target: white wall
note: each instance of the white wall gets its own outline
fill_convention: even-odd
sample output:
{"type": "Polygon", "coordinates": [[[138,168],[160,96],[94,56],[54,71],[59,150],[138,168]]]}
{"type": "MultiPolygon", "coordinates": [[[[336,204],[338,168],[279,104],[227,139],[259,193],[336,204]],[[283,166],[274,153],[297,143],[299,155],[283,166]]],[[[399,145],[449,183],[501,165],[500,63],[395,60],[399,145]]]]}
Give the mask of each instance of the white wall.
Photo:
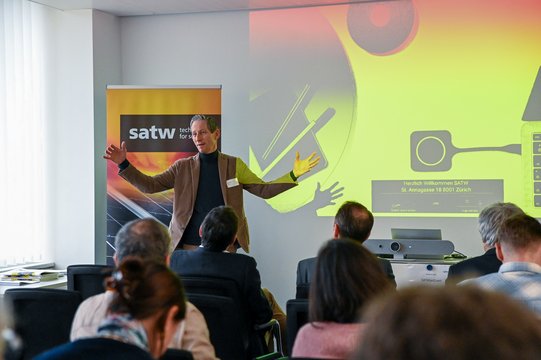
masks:
{"type": "Polygon", "coordinates": [[[46,73],[45,81],[47,134],[47,186],[49,227],[44,239],[49,245],[45,260],[53,260],[59,268],[78,263],[94,263],[96,258],[104,262],[105,212],[105,169],[101,156],[105,142],[105,85],[110,79],[114,83],[120,83],[120,33],[118,19],[111,15],[90,10],[70,11],[59,11],[33,3],[33,10],[42,21],[41,26],[45,29],[44,46],[48,50],[43,60],[46,73]]]}
{"type": "Polygon", "coordinates": [[[73,263],[88,263],[94,261],[94,191],[93,84],[92,57],[92,12],[88,10],[55,12],[54,20],[56,36],[54,79],[54,117],[49,120],[52,134],[50,147],[53,155],[51,166],[54,171],[51,175],[53,207],[52,235],[54,242],[54,260],[58,267],[64,267],[73,263]]]}
{"type": "Polygon", "coordinates": [[[102,157],[106,144],[106,85],[122,84],[121,69],[120,38],[120,22],[119,18],[110,14],[98,11],[93,11],[93,38],[94,102],[94,144],[93,159],[94,163],[95,199],[95,262],[105,264],[106,252],[105,246],[106,226],[106,161],[102,157]]]}
{"type": "MultiPolygon", "coordinates": [[[[243,12],[228,12],[224,13],[197,14],[182,16],[159,16],[127,17],[121,18],[122,70],[124,85],[223,85],[222,107],[224,127],[223,146],[235,146],[235,141],[229,141],[229,134],[237,131],[244,120],[242,114],[248,103],[248,89],[244,86],[248,54],[248,14],[243,12]]],[[[236,151],[243,147],[238,143],[236,151]]]]}

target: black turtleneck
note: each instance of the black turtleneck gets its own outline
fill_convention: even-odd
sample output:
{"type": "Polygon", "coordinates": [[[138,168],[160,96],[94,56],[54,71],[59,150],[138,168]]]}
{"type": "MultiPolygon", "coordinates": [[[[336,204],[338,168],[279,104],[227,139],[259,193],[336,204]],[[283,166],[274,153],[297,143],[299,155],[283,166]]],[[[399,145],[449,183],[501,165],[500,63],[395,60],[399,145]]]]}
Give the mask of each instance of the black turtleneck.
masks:
{"type": "Polygon", "coordinates": [[[208,154],[199,153],[200,165],[200,172],[198,188],[192,216],[184,232],[179,247],[181,244],[196,245],[200,245],[199,228],[208,212],[217,206],[224,205],[224,201],[220,183],[218,167],[218,158],[219,152],[216,150],[215,152],[208,154]]]}

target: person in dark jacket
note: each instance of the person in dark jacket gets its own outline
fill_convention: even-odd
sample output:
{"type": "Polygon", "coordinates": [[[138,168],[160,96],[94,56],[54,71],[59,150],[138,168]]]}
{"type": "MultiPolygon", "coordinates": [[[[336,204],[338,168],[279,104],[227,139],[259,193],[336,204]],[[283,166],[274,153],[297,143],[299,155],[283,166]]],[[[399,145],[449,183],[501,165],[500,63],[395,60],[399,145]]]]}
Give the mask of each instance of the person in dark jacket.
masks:
{"type": "MultiPolygon", "coordinates": [[[[374,218],[371,212],[364,206],[358,202],[348,201],[341,205],[335,216],[333,227],[333,238],[348,238],[363,243],[370,235],[374,222],[374,218]]],[[[307,298],[310,284],[315,270],[316,257],[301,260],[298,264],[297,269],[297,298],[307,298]]],[[[379,263],[382,269],[389,279],[396,289],[396,281],[390,261],[386,259],[378,258],[379,263]]]]}

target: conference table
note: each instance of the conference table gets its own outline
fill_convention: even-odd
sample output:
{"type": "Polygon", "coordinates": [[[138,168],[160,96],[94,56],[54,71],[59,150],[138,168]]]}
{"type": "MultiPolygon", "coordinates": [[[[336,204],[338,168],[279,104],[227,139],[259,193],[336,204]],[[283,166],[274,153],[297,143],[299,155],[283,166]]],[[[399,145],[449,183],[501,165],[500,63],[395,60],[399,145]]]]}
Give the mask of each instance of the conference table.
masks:
{"type": "Polygon", "coordinates": [[[389,259],[391,263],[397,284],[397,288],[401,288],[414,285],[435,285],[437,286],[444,285],[447,278],[450,265],[457,263],[462,260],[454,259],[445,260],[441,259],[389,259]]]}
{"type": "Polygon", "coordinates": [[[0,297],[4,297],[3,296],[6,290],[14,288],[22,289],[37,288],[65,289],[67,289],[67,276],[63,275],[65,276],[61,276],[57,279],[49,281],[42,281],[35,283],[20,285],[11,286],[7,285],[0,285],[0,297]]]}

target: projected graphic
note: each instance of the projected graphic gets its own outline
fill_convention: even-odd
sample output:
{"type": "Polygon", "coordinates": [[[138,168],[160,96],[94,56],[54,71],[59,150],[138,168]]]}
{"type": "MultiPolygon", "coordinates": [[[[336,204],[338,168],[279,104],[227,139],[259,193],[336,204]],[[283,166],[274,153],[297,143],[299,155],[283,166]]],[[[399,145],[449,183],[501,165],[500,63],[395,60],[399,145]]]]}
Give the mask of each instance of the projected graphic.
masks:
{"type": "Polygon", "coordinates": [[[365,6],[349,6],[347,17],[348,30],[352,38],[359,47],[372,54],[377,55],[390,55],[400,51],[409,45],[417,33],[418,23],[418,18],[415,6],[412,1],[391,1],[371,4],[369,7],[365,6]]]}
{"type": "MultiPolygon", "coordinates": [[[[309,176],[315,174],[328,165],[323,150],[318,143],[316,135],[320,128],[327,124],[328,121],[332,119],[336,112],[333,108],[328,108],[321,113],[318,117],[308,118],[305,113],[306,109],[313,97],[314,91],[307,84],[300,94],[289,108],[284,109],[287,114],[280,125],[279,129],[275,133],[270,142],[264,142],[256,143],[250,146],[250,163],[255,174],[262,178],[268,175],[271,178],[276,178],[292,169],[290,161],[282,161],[289,152],[290,156],[292,151],[301,151],[304,153],[309,153],[314,151],[322,155],[322,159],[318,165],[307,175],[309,176]]],[[[254,105],[263,107],[266,105],[258,103],[269,100],[269,97],[262,97],[254,101],[254,105]]]]}
{"type": "Polygon", "coordinates": [[[522,125],[523,158],[524,188],[527,204],[532,204],[535,210],[531,211],[537,216],[541,216],[541,66],[537,74],[522,120],[527,121],[522,125]]]}
{"type": "Polygon", "coordinates": [[[415,171],[425,172],[436,171],[447,171],[451,169],[452,163],[452,158],[457,154],[463,152],[488,151],[501,151],[521,155],[521,144],[514,144],[498,147],[482,147],[458,148],[453,146],[450,131],[443,131],[416,131],[411,134],[411,168],[415,171]]]}
{"type": "Polygon", "coordinates": [[[290,171],[296,150],[303,154],[315,152],[323,158],[317,167],[301,178],[302,185],[267,201],[276,211],[289,212],[314,201],[317,184],[325,182],[320,188],[327,189],[337,181],[326,181],[331,176],[344,153],[353,130],[356,102],[356,92],[354,76],[349,65],[347,56],[333,28],[320,11],[301,9],[290,9],[286,11],[267,11],[250,13],[250,102],[249,115],[253,121],[248,124],[247,133],[258,133],[249,143],[249,165],[252,171],[266,179],[271,179],[290,171]]]}
{"type": "MultiPolygon", "coordinates": [[[[267,202],[278,212],[287,212],[313,205],[319,189],[327,189],[333,184],[340,184],[342,198],[357,200],[371,207],[378,216],[455,216],[476,217],[482,208],[495,201],[512,201],[533,215],[541,217],[541,82],[539,72],[541,61],[541,2],[532,0],[398,0],[298,9],[254,12],[250,14],[250,116],[254,119],[253,128],[264,128],[266,133],[249,143],[250,168],[268,179],[284,172],[291,162],[293,151],[300,147],[302,152],[318,151],[326,160],[299,187],[267,202]]],[[[333,216],[337,207],[323,203],[317,215],[333,216]]]]}

